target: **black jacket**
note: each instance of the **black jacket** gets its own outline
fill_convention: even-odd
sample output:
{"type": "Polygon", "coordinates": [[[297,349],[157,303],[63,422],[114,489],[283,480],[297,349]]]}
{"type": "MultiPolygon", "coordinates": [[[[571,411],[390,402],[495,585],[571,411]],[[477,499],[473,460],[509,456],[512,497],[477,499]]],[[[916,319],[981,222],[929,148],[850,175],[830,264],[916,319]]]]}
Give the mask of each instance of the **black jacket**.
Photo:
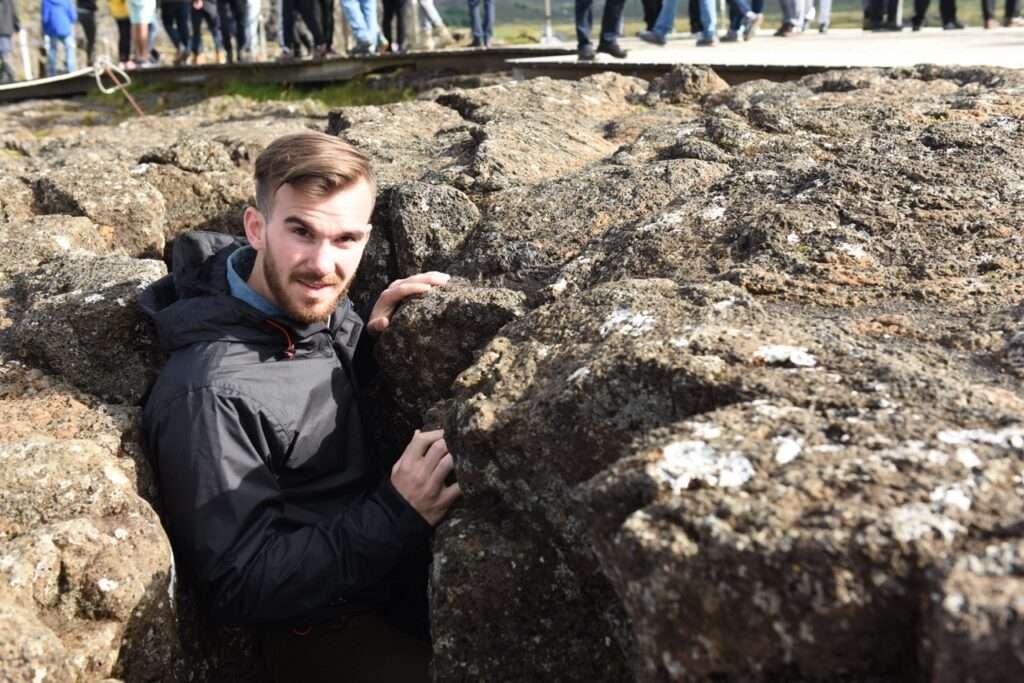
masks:
{"type": "Polygon", "coordinates": [[[0,0],[0,36],[12,36],[20,30],[20,25],[15,5],[15,0],[0,0]]]}
{"type": "MultiPolygon", "coordinates": [[[[329,324],[298,325],[286,317],[271,319],[229,293],[226,277],[226,257],[243,243],[222,234],[195,232],[178,237],[174,252],[174,273],[149,286],[139,301],[156,322],[161,346],[170,356],[146,402],[143,419],[144,439],[158,478],[163,517],[183,576],[193,579],[216,621],[239,624],[310,623],[331,618],[345,604],[377,604],[387,601],[403,561],[422,551],[432,529],[390,484],[389,471],[365,441],[357,397],[356,366],[361,365],[364,348],[358,347],[364,325],[345,298],[329,324]]],[[[252,261],[238,265],[243,278],[251,271],[252,261]]]]}

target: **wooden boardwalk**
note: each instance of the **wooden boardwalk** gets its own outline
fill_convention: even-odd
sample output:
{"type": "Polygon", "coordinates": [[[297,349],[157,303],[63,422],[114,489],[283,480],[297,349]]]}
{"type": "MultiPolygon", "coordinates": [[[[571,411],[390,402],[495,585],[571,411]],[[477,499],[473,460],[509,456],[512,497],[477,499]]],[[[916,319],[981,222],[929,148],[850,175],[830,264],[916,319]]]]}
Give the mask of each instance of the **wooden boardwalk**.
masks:
{"type": "Polygon", "coordinates": [[[905,67],[926,63],[942,65],[1024,67],[1024,28],[1002,28],[991,30],[976,28],[954,31],[926,28],[918,32],[875,33],[854,29],[832,29],[826,34],[811,32],[786,38],[777,38],[770,35],[774,29],[765,27],[750,41],[698,48],[690,35],[672,36],[665,47],[651,45],[636,38],[625,38],[620,42],[631,52],[625,61],[601,54],[594,63],[580,63],[574,56],[527,57],[510,61],[525,74],[543,74],[564,77],[608,70],[649,77],[670,69],[677,64],[710,65],[728,80],[735,82],[757,78],[783,79],[834,68],[879,67],[905,67]]]}

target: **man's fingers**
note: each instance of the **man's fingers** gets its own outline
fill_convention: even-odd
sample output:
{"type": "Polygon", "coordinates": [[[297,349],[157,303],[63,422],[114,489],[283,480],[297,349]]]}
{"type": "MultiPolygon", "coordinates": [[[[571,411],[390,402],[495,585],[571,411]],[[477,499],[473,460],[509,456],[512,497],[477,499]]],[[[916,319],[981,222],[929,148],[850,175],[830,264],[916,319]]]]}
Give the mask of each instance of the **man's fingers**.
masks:
{"type": "Polygon", "coordinates": [[[432,443],[424,455],[424,460],[429,472],[433,471],[444,456],[448,453],[448,449],[445,440],[441,438],[432,443]]]}
{"type": "Polygon", "coordinates": [[[418,283],[427,284],[431,286],[438,286],[446,284],[452,277],[446,273],[435,271],[430,271],[413,275],[393,282],[391,286],[403,284],[413,284],[418,283]]]}
{"type": "Polygon", "coordinates": [[[446,452],[439,460],[430,477],[430,486],[440,489],[444,488],[444,482],[448,475],[454,468],[454,460],[451,454],[446,452]]]}
{"type": "Polygon", "coordinates": [[[405,451],[405,456],[421,459],[432,445],[439,440],[443,438],[444,430],[421,431],[417,430],[414,434],[405,451]]]}

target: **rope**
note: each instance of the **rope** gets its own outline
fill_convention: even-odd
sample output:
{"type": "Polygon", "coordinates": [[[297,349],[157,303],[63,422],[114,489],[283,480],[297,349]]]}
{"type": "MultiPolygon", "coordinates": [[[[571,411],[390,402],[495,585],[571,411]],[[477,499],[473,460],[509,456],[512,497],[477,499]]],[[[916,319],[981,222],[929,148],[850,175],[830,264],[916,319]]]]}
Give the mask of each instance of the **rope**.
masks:
{"type": "Polygon", "coordinates": [[[127,89],[131,82],[130,76],[123,70],[114,64],[105,56],[101,56],[96,59],[93,68],[93,74],[96,80],[97,88],[103,93],[108,95],[120,91],[125,97],[138,115],[144,118],[145,114],[127,89]],[[107,75],[114,84],[110,87],[106,87],[103,82],[103,75],[107,75]],[[123,82],[119,79],[118,74],[123,78],[123,82]]]}

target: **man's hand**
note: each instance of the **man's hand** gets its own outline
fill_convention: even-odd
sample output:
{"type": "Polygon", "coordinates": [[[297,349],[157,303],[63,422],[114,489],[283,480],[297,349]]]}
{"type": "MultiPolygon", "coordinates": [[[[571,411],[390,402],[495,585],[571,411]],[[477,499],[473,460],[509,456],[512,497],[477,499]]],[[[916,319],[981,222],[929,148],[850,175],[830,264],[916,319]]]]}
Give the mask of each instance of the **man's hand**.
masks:
{"type": "Polygon", "coordinates": [[[444,273],[436,272],[425,272],[392,282],[381,294],[372,310],[368,324],[368,330],[373,333],[380,333],[390,325],[390,319],[399,303],[407,297],[425,293],[435,286],[444,285],[450,280],[450,276],[444,273]]]}
{"type": "Polygon", "coordinates": [[[442,430],[423,432],[417,430],[402,455],[392,468],[391,481],[396,490],[410,503],[431,526],[435,526],[442,518],[461,492],[458,483],[445,486],[445,479],[454,467],[453,459],[444,440],[442,430]]]}

